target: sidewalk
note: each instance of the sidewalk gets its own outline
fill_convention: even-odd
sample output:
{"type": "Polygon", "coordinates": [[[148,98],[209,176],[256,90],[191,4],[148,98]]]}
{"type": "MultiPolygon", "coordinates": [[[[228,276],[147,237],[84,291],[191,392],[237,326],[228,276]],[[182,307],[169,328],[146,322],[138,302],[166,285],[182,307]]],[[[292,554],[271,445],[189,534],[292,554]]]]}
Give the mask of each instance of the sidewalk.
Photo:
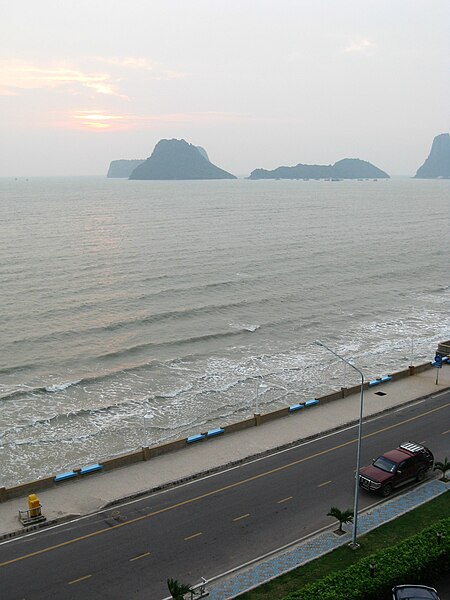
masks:
{"type": "MultiPolygon", "coordinates": [[[[316,436],[323,432],[333,430],[356,421],[359,415],[360,394],[356,393],[342,399],[313,407],[253,428],[219,437],[206,443],[202,443],[134,465],[91,475],[86,479],[66,482],[38,493],[43,513],[49,522],[94,512],[107,505],[128,498],[193,478],[199,474],[215,471],[224,466],[239,462],[249,457],[261,455],[274,449],[316,436]]],[[[435,384],[436,372],[434,368],[410,377],[378,385],[364,392],[364,417],[374,415],[420,398],[430,396],[450,388],[450,365],[444,365],[439,374],[439,385],[435,384]],[[386,392],[384,396],[376,395],[379,391],[386,392]]],[[[25,530],[18,520],[18,511],[27,509],[27,496],[0,503],[0,539],[25,530]]]]}

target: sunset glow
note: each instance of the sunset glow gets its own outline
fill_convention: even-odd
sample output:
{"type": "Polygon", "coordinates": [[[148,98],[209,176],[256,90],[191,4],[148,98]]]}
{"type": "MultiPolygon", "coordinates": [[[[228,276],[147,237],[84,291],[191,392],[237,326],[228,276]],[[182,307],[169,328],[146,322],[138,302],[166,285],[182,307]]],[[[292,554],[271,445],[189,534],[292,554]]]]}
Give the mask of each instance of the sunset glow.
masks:
{"type": "Polygon", "coordinates": [[[82,174],[102,173],[107,159],[147,156],[160,139],[184,139],[204,147],[227,171],[245,175],[257,167],[269,169],[281,164],[331,164],[343,157],[360,157],[393,174],[408,175],[414,172],[431,138],[448,130],[449,79],[441,75],[448,72],[450,3],[446,0],[433,0],[433,10],[422,0],[379,1],[360,7],[361,2],[332,3],[284,0],[277,2],[210,2],[202,0],[169,3],[163,0],[120,2],[63,2],[26,0],[6,3],[0,21],[0,139],[5,140],[0,174],[70,174],[75,167],[82,174]],[[90,159],[82,163],[77,158],[79,154],[90,159]]]}
{"type": "Polygon", "coordinates": [[[72,115],[72,119],[75,119],[79,126],[83,129],[87,128],[88,129],[107,130],[123,128],[125,125],[123,122],[126,117],[119,115],[106,114],[101,112],[85,111],[78,111],[72,115]]]}
{"type": "Polygon", "coordinates": [[[88,73],[76,68],[72,68],[68,66],[52,65],[36,65],[20,61],[14,61],[2,60],[0,64],[0,91],[4,96],[8,93],[17,95],[19,90],[25,90],[78,86],[94,90],[97,94],[112,95],[120,95],[112,81],[112,77],[105,73],[88,73]]]}

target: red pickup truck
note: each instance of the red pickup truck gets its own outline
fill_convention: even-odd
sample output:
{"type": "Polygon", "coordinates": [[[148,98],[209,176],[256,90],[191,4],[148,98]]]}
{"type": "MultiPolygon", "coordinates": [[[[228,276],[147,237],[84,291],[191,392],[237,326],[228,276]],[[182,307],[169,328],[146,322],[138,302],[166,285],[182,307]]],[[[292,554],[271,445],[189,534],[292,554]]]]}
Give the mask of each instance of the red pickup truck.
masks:
{"type": "Polygon", "coordinates": [[[401,486],[412,481],[422,481],[425,477],[426,473],[433,467],[434,459],[432,452],[424,446],[413,442],[404,442],[395,449],[388,452],[380,456],[372,462],[372,465],[361,468],[359,474],[359,484],[363,489],[371,491],[377,491],[386,497],[390,495],[394,488],[401,486]]]}

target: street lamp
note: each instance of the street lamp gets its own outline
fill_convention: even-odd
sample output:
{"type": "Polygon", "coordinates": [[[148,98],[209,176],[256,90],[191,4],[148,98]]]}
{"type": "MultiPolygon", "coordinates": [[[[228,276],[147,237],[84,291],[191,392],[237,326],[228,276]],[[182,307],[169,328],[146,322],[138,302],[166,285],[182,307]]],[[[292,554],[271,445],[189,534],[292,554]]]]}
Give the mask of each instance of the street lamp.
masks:
{"type": "Polygon", "coordinates": [[[350,545],[354,550],[359,546],[356,540],[357,534],[358,505],[359,493],[359,482],[360,460],[361,449],[362,429],[363,407],[364,379],[364,374],[355,366],[350,362],[338,354],[323,343],[317,340],[315,343],[324,348],[355,370],[361,377],[360,400],[359,424],[358,431],[357,454],[356,464],[355,485],[353,519],[353,524],[352,541],[350,545]]]}
{"type": "Polygon", "coordinates": [[[268,388],[268,387],[263,381],[259,380],[258,380],[256,384],[255,408],[255,415],[259,415],[259,391],[265,392],[268,388]]]}
{"type": "Polygon", "coordinates": [[[256,386],[255,409],[255,414],[259,414],[259,395],[260,391],[263,392],[267,391],[271,387],[277,388],[285,391],[287,393],[280,396],[283,397],[289,394],[289,390],[285,387],[279,384],[276,384],[272,382],[268,382],[269,384],[268,386],[264,380],[263,381],[261,376],[258,376],[256,386]]]}
{"type": "Polygon", "coordinates": [[[143,430],[144,434],[143,447],[146,448],[148,447],[147,433],[146,424],[146,420],[148,420],[152,418],[152,416],[151,414],[147,414],[143,416],[143,430]]]}

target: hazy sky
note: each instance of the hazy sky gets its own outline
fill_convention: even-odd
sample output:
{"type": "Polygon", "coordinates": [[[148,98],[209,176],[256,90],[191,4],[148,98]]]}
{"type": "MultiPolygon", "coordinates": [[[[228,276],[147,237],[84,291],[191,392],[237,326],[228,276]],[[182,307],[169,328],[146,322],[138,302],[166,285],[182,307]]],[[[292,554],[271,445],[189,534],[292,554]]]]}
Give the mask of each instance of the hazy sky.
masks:
{"type": "Polygon", "coordinates": [[[147,158],[160,138],[181,138],[204,147],[215,164],[238,175],[248,175],[251,170],[303,163],[327,164],[348,156],[365,159],[394,175],[413,175],[428,154],[434,135],[450,130],[450,0],[45,0],[1,0],[0,13],[0,176],[67,175],[103,175],[114,158],[147,158]]]}

